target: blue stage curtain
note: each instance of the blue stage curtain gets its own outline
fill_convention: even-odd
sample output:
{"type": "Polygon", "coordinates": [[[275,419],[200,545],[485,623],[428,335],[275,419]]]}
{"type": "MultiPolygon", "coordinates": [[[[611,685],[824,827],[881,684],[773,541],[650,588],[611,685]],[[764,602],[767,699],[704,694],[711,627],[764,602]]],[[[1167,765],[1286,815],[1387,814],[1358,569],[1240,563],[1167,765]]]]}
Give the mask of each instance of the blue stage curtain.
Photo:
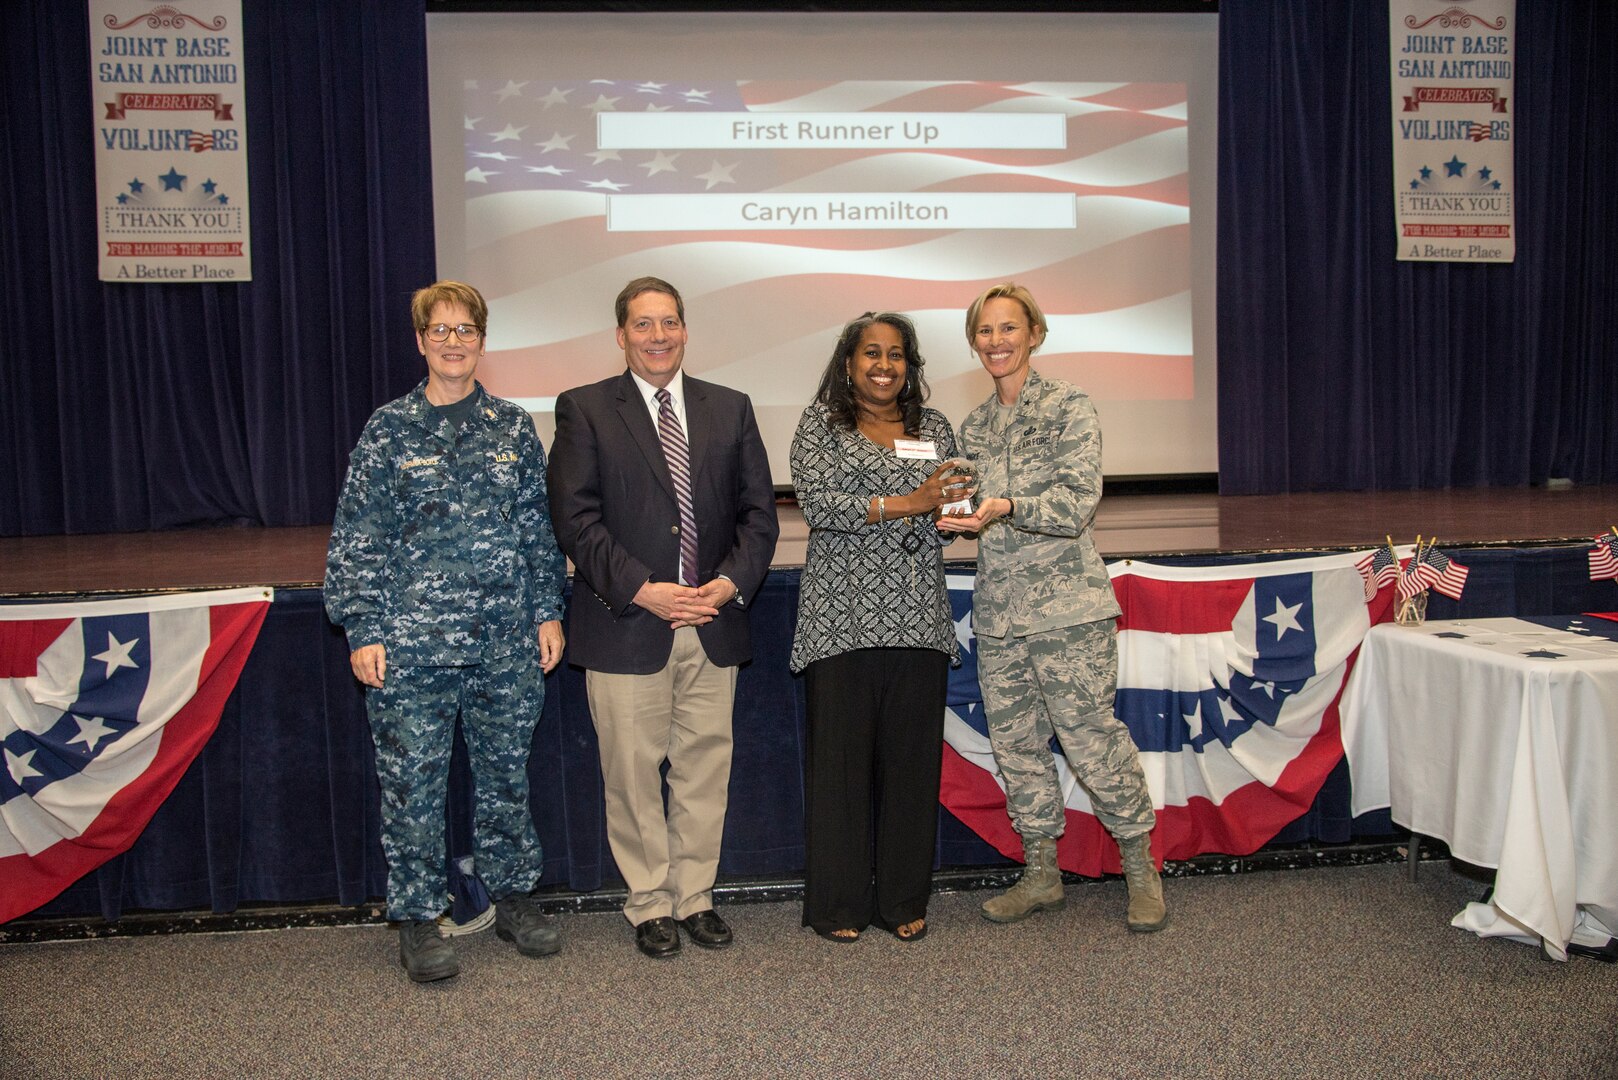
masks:
{"type": "Polygon", "coordinates": [[[1610,57],[1618,35],[1618,4],[1581,0],[1518,0],[1513,119],[1518,243],[1514,265],[1396,262],[1387,9],[1386,0],[1222,0],[1220,7],[1218,306],[1220,491],[1229,494],[1523,485],[1563,476],[1584,484],[1618,481],[1618,244],[1618,203],[1609,190],[1618,166],[1618,142],[1608,137],[1607,105],[1618,96],[1618,68],[1610,57]]]}
{"type": "MultiPolygon", "coordinates": [[[[423,373],[407,317],[410,292],[433,279],[434,263],[423,0],[374,5],[332,0],[242,0],[254,279],[240,284],[143,284],[98,282],[93,107],[86,4],[23,0],[6,7],[7,62],[0,72],[0,291],[15,322],[0,371],[0,535],[141,531],[199,524],[295,525],[328,522],[357,432],[375,406],[408,390],[423,373]]],[[[206,169],[207,154],[178,161],[181,171],[206,169]]]]}

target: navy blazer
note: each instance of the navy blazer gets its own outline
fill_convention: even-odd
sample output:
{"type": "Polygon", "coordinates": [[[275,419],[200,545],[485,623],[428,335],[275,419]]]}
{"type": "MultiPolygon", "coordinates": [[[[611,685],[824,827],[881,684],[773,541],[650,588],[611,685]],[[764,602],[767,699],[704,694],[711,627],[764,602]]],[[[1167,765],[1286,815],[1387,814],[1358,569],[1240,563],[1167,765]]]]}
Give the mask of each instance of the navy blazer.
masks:
{"type": "MultiPolygon", "coordinates": [[[[627,369],[620,375],[562,393],[556,403],[557,430],[550,456],[548,476],[552,522],[559,545],[575,566],[575,582],[567,617],[569,661],[587,669],[621,674],[650,674],[667,665],[674,637],[668,624],[631,602],[643,582],[678,580],[679,516],[672,479],[645,402],[627,369]]],[[[700,581],[706,583],[722,573],[739,588],[738,598],[698,631],[709,660],[720,666],[734,666],[751,659],[747,607],[766,577],[779,532],[768,460],[747,395],[685,375],[684,382],[700,581]]]]}

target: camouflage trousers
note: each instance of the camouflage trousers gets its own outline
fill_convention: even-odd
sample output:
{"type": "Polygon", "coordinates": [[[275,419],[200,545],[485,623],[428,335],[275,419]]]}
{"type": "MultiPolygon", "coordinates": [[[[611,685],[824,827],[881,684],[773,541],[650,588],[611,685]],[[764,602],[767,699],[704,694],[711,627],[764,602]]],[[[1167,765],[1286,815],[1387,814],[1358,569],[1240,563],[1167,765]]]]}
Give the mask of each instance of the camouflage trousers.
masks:
{"type": "Polygon", "coordinates": [[[445,806],[455,721],[459,714],[474,786],[475,869],[494,899],[528,891],[539,881],[543,853],[531,818],[527,769],[533,734],[543,705],[544,687],[535,646],[477,665],[388,667],[384,687],[367,689],[367,705],[381,790],[381,840],[389,869],[387,889],[388,917],[395,920],[432,919],[451,904],[446,879],[445,806]]]}
{"type": "Polygon", "coordinates": [[[978,639],[978,673],[993,753],[1006,786],[1008,814],[1022,837],[1061,837],[1065,827],[1064,803],[1050,741],[1054,733],[1071,768],[1088,795],[1098,819],[1115,838],[1123,839],[1151,832],[1156,818],[1135,745],[1125,725],[1112,714],[1117,672],[1117,640],[1111,619],[1021,636],[978,639]]]}

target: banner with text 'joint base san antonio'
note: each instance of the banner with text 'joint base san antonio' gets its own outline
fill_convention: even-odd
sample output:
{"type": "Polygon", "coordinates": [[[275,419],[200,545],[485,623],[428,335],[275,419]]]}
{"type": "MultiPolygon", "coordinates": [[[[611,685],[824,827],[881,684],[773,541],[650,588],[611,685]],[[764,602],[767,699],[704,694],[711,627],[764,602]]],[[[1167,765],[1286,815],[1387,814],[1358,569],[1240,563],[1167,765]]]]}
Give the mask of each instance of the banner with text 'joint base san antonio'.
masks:
{"type": "Polygon", "coordinates": [[[240,0],[182,0],[174,4],[139,0],[89,0],[92,101],[95,146],[99,276],[102,281],[143,282],[246,281],[251,277],[242,24],[240,0]]]}
{"type": "Polygon", "coordinates": [[[1389,0],[1397,258],[1406,261],[1512,262],[1515,254],[1514,93],[1515,0],[1389,0]]]}

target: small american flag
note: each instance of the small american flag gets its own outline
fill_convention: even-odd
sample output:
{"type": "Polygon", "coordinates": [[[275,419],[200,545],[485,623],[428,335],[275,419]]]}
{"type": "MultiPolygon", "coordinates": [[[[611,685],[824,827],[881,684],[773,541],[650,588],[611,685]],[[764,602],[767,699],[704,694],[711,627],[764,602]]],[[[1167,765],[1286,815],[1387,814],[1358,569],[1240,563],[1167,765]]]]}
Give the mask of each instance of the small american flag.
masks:
{"type": "Polygon", "coordinates": [[[1618,545],[1618,533],[1610,531],[1594,537],[1594,546],[1588,553],[1589,570],[1591,580],[1611,579],[1618,580],[1618,554],[1614,553],[1618,545]]]}
{"type": "Polygon", "coordinates": [[[1358,563],[1357,568],[1364,581],[1364,594],[1367,602],[1371,601],[1384,586],[1397,580],[1399,576],[1400,564],[1390,542],[1377,549],[1358,563]]]}
{"type": "Polygon", "coordinates": [[[1423,549],[1418,546],[1418,550],[1399,575],[1397,595],[1400,601],[1408,600],[1428,588],[1434,588],[1453,599],[1460,599],[1469,570],[1433,547],[1423,549]]]}

